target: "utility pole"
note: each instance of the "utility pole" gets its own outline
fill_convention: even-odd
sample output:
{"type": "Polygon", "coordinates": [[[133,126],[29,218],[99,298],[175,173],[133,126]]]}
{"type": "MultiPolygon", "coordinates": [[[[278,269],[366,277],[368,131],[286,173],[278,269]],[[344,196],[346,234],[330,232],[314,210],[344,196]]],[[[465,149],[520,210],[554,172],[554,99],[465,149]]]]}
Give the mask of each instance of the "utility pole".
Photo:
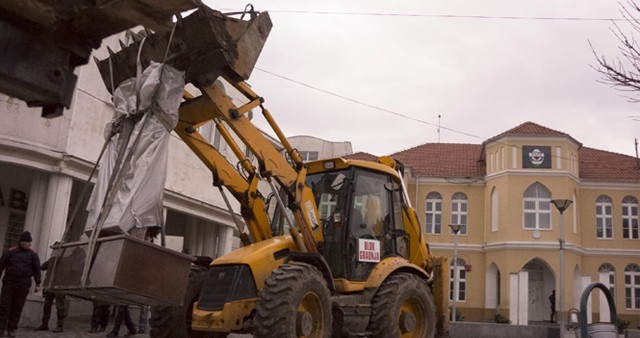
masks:
{"type": "Polygon", "coordinates": [[[441,120],[441,114],[439,114],[438,117],[438,127],[437,131],[438,135],[438,143],[440,143],[441,139],[440,141],[440,136],[441,128],[440,130],[441,120]]]}
{"type": "Polygon", "coordinates": [[[638,140],[639,139],[635,138],[635,148],[637,163],[637,165],[640,169],[640,158],[638,152],[638,140]]]}

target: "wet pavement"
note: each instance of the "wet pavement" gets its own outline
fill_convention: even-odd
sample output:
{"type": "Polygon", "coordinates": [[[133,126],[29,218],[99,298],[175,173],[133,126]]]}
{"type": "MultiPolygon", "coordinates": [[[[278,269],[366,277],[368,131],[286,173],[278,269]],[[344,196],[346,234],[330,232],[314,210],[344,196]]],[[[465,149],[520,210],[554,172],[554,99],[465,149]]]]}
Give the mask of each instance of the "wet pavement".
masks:
{"type": "MultiPolygon", "coordinates": [[[[89,333],[90,327],[90,316],[70,316],[65,319],[64,332],[60,333],[55,333],[51,332],[56,326],[50,326],[50,331],[35,331],[35,327],[19,327],[15,332],[16,337],[35,338],[54,338],[52,337],[63,338],[106,337],[112,327],[112,319],[105,332],[95,333],[89,333]]],[[[127,329],[123,325],[118,336],[123,337],[127,333],[127,329]]],[[[137,334],[133,337],[145,338],[150,337],[148,333],[144,334],[137,334]]],[[[54,319],[50,322],[54,323],[54,319]]]]}
{"type": "MultiPolygon", "coordinates": [[[[56,326],[50,326],[50,331],[35,331],[35,327],[20,327],[15,331],[16,337],[33,338],[92,338],[105,337],[111,330],[113,323],[113,318],[111,318],[108,326],[105,332],[95,333],[89,333],[90,327],[90,316],[70,316],[65,319],[64,332],[60,333],[55,333],[51,332],[56,326]]],[[[253,335],[239,334],[230,334],[228,338],[249,338],[253,335]]],[[[148,331],[144,334],[137,334],[130,337],[141,338],[150,338],[148,331]]],[[[127,329],[123,324],[119,333],[119,337],[123,337],[127,333],[127,329]]],[[[54,319],[50,321],[54,324],[54,319]]]]}

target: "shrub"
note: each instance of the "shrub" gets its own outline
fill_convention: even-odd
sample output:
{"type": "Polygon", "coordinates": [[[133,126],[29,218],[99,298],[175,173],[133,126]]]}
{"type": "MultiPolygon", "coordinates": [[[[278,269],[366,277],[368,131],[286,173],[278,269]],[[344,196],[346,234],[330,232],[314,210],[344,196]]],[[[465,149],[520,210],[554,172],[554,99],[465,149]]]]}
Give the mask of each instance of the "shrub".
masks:
{"type": "Polygon", "coordinates": [[[625,320],[620,318],[621,317],[617,317],[616,320],[615,324],[618,330],[619,335],[620,334],[623,334],[625,329],[627,329],[630,325],[631,324],[630,321],[625,320]]]}
{"type": "Polygon", "coordinates": [[[511,321],[506,317],[499,313],[495,315],[495,319],[494,317],[496,323],[507,324],[511,324],[511,321]]]}

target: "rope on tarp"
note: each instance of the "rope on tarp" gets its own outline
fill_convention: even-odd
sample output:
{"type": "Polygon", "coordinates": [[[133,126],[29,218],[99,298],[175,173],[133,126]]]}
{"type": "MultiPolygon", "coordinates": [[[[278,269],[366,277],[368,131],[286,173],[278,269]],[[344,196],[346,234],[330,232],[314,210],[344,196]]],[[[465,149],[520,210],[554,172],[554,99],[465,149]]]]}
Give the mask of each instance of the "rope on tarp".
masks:
{"type": "MultiPolygon", "coordinates": [[[[60,248],[62,244],[70,240],[70,229],[76,218],[81,206],[85,205],[84,201],[89,191],[91,181],[98,168],[100,162],[106,150],[106,149],[112,138],[116,133],[116,129],[111,128],[110,132],[103,145],[96,161],[89,176],[88,177],[85,182],[81,193],[75,204],[74,208],[65,227],[61,240],[55,243],[53,248],[60,248]]],[[[53,257],[53,266],[51,270],[51,275],[49,279],[48,288],[51,288],[55,275],[56,268],[58,263],[58,256],[53,257]]],[[[111,93],[115,92],[113,77],[113,70],[112,59],[110,55],[109,59],[109,66],[111,81],[110,80],[111,88],[111,93]]],[[[115,113],[116,108],[114,103],[113,109],[115,113]]],[[[115,121],[116,124],[121,121],[115,121]]]]}
{"type": "MultiPolygon", "coordinates": [[[[105,197],[96,224],[93,228],[89,239],[88,248],[80,283],[81,290],[86,290],[86,285],[97,243],[100,233],[112,207],[118,191],[123,183],[124,178],[130,167],[131,159],[136,148],[141,138],[142,132],[145,128],[146,124],[150,117],[149,113],[159,117],[156,113],[160,108],[157,103],[157,94],[162,83],[162,79],[164,72],[164,68],[176,28],[177,22],[173,26],[166,48],[163,61],[160,67],[159,81],[154,90],[149,107],[143,110],[139,110],[140,100],[140,92],[142,85],[142,70],[141,57],[142,49],[147,38],[143,38],[140,44],[137,56],[136,73],[136,105],[135,114],[122,120],[120,127],[120,134],[124,138],[117,149],[118,155],[114,168],[115,169],[110,178],[105,197]],[[142,123],[133,143],[127,152],[128,145],[134,128],[137,123],[142,123]]],[[[161,118],[157,119],[170,131],[166,122],[161,118]]],[[[165,222],[162,221],[161,228],[165,222]]]]}

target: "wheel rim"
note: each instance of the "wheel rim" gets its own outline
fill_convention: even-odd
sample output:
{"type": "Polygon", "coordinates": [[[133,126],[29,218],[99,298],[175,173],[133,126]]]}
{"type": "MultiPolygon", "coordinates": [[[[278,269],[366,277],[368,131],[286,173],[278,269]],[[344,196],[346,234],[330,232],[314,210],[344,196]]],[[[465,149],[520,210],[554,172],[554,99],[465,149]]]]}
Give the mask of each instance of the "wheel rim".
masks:
{"type": "Polygon", "coordinates": [[[323,321],[324,317],[322,304],[317,294],[313,292],[307,292],[302,299],[298,307],[298,314],[297,318],[301,319],[305,318],[307,322],[310,318],[311,327],[307,329],[302,328],[299,326],[309,326],[307,325],[297,325],[298,327],[297,331],[307,331],[305,332],[298,332],[298,335],[304,337],[323,337],[323,321]]]}
{"type": "Polygon", "coordinates": [[[404,301],[400,307],[397,320],[398,330],[400,337],[422,337],[426,332],[426,315],[423,308],[419,302],[419,301],[413,298],[409,298],[404,301]]]}

